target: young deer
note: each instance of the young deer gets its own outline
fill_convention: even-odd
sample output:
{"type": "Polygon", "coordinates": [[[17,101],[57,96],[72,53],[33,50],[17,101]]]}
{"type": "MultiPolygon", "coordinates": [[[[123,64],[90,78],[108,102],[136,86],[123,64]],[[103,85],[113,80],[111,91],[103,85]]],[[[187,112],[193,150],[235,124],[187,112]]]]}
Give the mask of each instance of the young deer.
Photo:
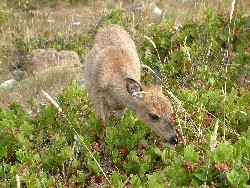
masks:
{"type": "Polygon", "coordinates": [[[161,73],[158,67],[155,68],[156,75],[154,78],[153,86],[149,88],[140,84],[140,63],[135,45],[133,41],[125,30],[121,27],[117,25],[110,25],[103,28],[98,32],[94,42],[94,46],[85,59],[84,70],[84,75],[85,85],[93,102],[96,113],[104,122],[109,114],[109,109],[116,110],[116,113],[121,116],[124,108],[129,108],[135,112],[142,120],[147,125],[156,133],[167,140],[170,144],[178,144],[177,135],[171,124],[170,120],[173,109],[169,99],[165,97],[162,91],[161,73]]]}

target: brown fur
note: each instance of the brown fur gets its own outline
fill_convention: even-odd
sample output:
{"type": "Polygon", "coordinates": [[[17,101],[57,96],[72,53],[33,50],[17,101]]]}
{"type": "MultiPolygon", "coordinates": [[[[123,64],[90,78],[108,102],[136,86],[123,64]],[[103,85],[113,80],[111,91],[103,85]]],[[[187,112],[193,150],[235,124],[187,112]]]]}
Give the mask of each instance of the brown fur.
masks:
{"type": "Polygon", "coordinates": [[[93,102],[96,113],[104,122],[108,116],[108,109],[110,108],[117,111],[121,116],[123,108],[129,108],[136,112],[136,113],[152,130],[169,142],[174,144],[177,143],[177,135],[170,122],[170,117],[173,112],[173,109],[169,99],[164,96],[162,92],[161,85],[155,84],[150,88],[140,85],[140,61],[138,57],[135,45],[133,41],[122,27],[115,25],[110,25],[100,29],[95,39],[93,48],[87,56],[85,60],[84,71],[84,75],[85,85],[93,102]],[[156,120],[151,118],[159,118],[156,120]]]}

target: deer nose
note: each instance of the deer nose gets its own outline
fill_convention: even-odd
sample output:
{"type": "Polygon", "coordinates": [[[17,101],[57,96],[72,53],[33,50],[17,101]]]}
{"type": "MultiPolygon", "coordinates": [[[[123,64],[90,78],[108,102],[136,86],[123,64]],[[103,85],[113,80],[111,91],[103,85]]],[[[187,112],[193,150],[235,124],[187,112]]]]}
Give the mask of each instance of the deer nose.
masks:
{"type": "Polygon", "coordinates": [[[174,144],[172,145],[177,144],[178,144],[178,137],[176,135],[174,136],[170,139],[170,144],[174,144]]]}

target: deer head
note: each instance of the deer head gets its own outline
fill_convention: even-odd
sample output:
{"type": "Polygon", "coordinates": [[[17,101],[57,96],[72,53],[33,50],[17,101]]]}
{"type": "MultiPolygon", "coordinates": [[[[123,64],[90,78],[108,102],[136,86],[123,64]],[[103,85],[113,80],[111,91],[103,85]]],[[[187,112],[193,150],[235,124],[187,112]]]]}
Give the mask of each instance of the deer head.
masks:
{"type": "Polygon", "coordinates": [[[177,144],[178,142],[177,135],[171,123],[171,116],[173,113],[173,108],[169,99],[163,94],[162,89],[162,76],[159,68],[156,66],[154,69],[155,73],[153,83],[150,88],[143,86],[134,80],[130,78],[126,78],[126,87],[129,94],[133,103],[130,104],[130,108],[133,109],[146,125],[150,128],[157,134],[163,138],[168,142],[172,144],[177,144]]]}

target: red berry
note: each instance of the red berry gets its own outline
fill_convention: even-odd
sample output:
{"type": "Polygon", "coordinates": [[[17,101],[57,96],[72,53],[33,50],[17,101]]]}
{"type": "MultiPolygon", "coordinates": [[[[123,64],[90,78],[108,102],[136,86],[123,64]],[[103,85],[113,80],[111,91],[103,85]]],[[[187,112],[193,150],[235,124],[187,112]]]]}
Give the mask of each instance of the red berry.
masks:
{"type": "Polygon", "coordinates": [[[96,184],[97,183],[101,183],[102,181],[102,177],[100,176],[96,176],[95,179],[96,184]]]}
{"type": "Polygon", "coordinates": [[[76,175],[77,173],[77,169],[76,168],[72,168],[72,174],[76,175]]]}
{"type": "Polygon", "coordinates": [[[124,155],[127,155],[129,153],[128,150],[127,150],[123,147],[120,148],[120,153],[124,155]]]}
{"type": "Polygon", "coordinates": [[[143,151],[140,151],[139,155],[142,159],[145,155],[143,151]]]}
{"type": "Polygon", "coordinates": [[[92,148],[95,152],[100,146],[100,144],[98,142],[94,142],[93,144],[92,142],[92,148]]]}

